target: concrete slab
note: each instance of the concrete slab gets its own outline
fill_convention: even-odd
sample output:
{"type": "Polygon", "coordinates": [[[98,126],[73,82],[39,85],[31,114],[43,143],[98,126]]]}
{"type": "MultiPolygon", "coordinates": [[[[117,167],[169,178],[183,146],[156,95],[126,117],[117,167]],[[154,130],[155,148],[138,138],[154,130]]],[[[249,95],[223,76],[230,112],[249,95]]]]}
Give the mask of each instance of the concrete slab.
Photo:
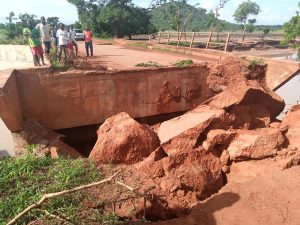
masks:
{"type": "Polygon", "coordinates": [[[32,54],[28,45],[0,45],[0,70],[2,70],[12,68],[26,68],[34,66],[32,54]]]}

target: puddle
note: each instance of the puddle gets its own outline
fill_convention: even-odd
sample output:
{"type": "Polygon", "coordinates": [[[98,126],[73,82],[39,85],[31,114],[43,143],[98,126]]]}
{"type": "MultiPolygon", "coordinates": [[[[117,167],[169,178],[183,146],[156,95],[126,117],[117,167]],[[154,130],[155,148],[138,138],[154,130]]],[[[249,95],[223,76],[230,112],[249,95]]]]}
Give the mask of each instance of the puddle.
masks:
{"type": "Polygon", "coordinates": [[[282,55],[274,57],[272,57],[273,59],[284,60],[299,61],[297,54],[298,53],[294,53],[292,54],[282,55]]]}
{"type": "Polygon", "coordinates": [[[276,91],[277,94],[279,95],[285,100],[286,106],[284,110],[279,116],[279,117],[277,118],[282,119],[286,113],[290,108],[293,105],[300,103],[300,74],[299,74],[292,79],[283,86],[276,91]]]}
{"type": "MultiPolygon", "coordinates": [[[[289,111],[290,107],[296,104],[300,103],[300,73],[276,91],[277,94],[283,98],[286,104],[286,106],[284,110],[278,117],[278,119],[283,119],[286,113],[289,111]]],[[[298,61],[298,58],[296,52],[292,54],[284,55],[276,57],[273,57],[273,59],[287,60],[292,61],[298,61]]]]}

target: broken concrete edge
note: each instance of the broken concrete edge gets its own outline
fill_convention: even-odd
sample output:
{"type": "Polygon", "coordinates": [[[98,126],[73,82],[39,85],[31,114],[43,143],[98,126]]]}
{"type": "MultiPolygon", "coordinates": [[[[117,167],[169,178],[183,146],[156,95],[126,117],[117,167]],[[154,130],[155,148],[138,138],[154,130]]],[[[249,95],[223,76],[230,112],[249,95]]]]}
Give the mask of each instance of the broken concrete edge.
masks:
{"type": "Polygon", "coordinates": [[[19,95],[16,78],[16,75],[15,70],[7,70],[1,72],[0,77],[1,81],[0,85],[0,104],[1,108],[0,112],[0,116],[4,122],[8,129],[14,132],[22,130],[22,123],[23,117],[22,112],[19,95]]]}

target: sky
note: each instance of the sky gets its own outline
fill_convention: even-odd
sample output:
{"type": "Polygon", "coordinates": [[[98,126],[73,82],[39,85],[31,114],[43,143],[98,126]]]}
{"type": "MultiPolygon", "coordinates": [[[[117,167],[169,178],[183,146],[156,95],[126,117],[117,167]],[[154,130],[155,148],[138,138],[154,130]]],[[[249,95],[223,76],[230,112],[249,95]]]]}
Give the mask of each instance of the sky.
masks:
{"type": "MultiPolygon", "coordinates": [[[[78,20],[77,12],[76,8],[65,0],[0,0],[1,5],[0,10],[0,22],[5,22],[5,18],[9,12],[14,11],[16,15],[24,13],[36,14],[38,17],[43,16],[47,17],[54,16],[58,16],[62,22],[69,24],[78,20]]],[[[259,24],[278,25],[288,21],[295,13],[297,9],[297,5],[300,0],[252,0],[260,6],[262,11],[259,16],[256,17],[258,25],[259,24]]],[[[220,18],[230,22],[234,22],[232,15],[239,4],[246,0],[229,0],[224,9],[220,10],[220,18]]],[[[188,3],[192,5],[199,3],[199,6],[208,10],[208,11],[214,8],[219,0],[189,0],[188,3]]],[[[137,5],[143,7],[148,7],[150,0],[132,0],[137,5]]]]}

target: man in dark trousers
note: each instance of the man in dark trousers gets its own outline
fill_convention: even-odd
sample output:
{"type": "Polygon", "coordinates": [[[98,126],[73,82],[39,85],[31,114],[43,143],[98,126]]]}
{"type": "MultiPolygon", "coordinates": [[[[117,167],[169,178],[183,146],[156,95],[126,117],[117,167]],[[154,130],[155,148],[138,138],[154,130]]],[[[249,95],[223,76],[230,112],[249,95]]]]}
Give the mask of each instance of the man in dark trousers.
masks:
{"type": "Polygon", "coordinates": [[[88,58],[90,55],[93,56],[93,45],[92,40],[93,34],[89,27],[86,27],[85,31],[84,32],[84,36],[85,42],[86,54],[88,58]],[[89,51],[90,49],[90,53],[89,55],[89,51]]]}
{"type": "Polygon", "coordinates": [[[66,50],[68,42],[68,38],[69,34],[68,33],[65,29],[65,28],[64,24],[60,24],[60,29],[57,30],[56,34],[57,40],[58,38],[59,54],[59,63],[61,60],[62,51],[64,54],[64,60],[66,63],[67,57],[67,52],[66,50]]]}

